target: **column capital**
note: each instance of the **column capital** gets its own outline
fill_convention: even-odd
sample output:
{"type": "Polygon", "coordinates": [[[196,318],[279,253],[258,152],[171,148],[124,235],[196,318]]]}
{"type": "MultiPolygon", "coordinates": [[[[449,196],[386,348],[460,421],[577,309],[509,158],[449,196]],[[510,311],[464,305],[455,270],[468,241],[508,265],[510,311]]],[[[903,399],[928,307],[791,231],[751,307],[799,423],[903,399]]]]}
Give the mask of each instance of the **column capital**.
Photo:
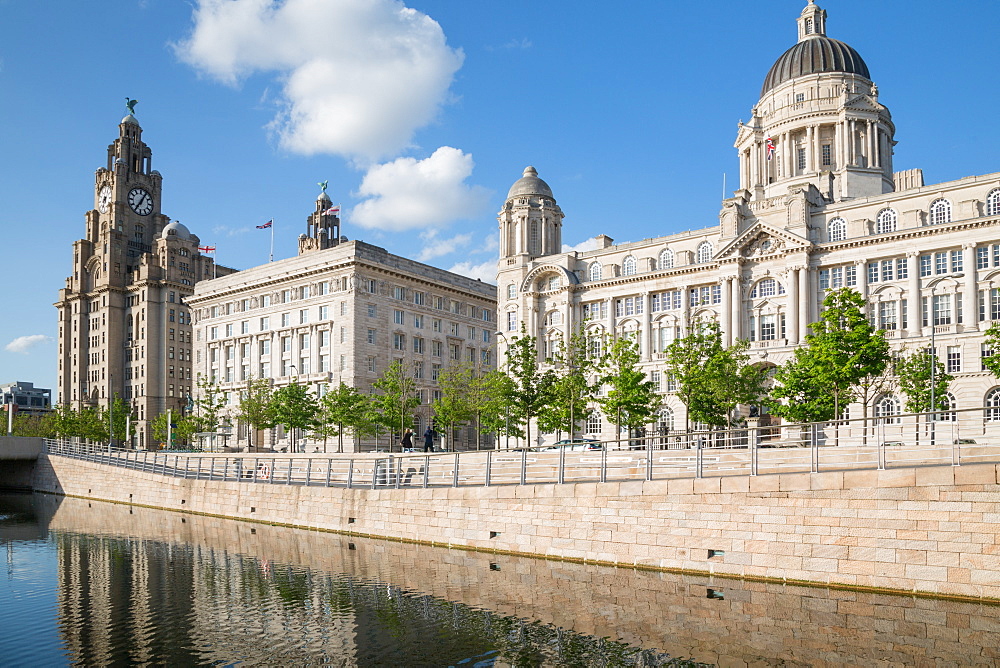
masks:
{"type": "Polygon", "coordinates": [[[905,253],[907,257],[917,257],[922,253],[918,250],[909,250],[905,253]]]}
{"type": "Polygon", "coordinates": [[[965,249],[972,249],[976,248],[978,244],[975,242],[967,242],[962,244],[962,248],[965,249]]]}

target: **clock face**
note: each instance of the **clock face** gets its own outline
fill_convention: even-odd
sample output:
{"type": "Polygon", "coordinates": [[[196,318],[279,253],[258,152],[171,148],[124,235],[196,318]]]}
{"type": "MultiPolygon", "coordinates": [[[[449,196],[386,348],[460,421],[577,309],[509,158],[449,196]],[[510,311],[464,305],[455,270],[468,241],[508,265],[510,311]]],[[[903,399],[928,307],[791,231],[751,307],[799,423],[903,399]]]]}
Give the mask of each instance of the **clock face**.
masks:
{"type": "Polygon", "coordinates": [[[153,200],[151,195],[145,190],[141,188],[133,188],[128,195],[127,200],[132,209],[140,215],[147,215],[151,213],[153,209],[153,200]]]}
{"type": "Polygon", "coordinates": [[[109,209],[112,196],[112,190],[110,186],[105,185],[99,192],[98,204],[98,208],[101,213],[107,213],[109,209]]]}

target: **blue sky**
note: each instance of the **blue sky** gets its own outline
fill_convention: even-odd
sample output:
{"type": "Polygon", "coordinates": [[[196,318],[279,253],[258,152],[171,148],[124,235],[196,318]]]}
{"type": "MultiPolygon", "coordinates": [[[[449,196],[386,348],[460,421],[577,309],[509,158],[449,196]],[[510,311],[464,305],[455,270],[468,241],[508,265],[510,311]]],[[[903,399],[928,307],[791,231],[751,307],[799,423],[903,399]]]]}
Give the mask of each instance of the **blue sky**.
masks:
{"type": "MultiPolygon", "coordinates": [[[[0,0],[0,231],[0,259],[6,279],[0,303],[0,381],[21,380],[56,388],[56,296],[71,268],[71,243],[84,235],[84,213],[93,206],[93,177],[116,134],[126,95],[139,100],[135,111],[164,182],[162,211],[218,247],[218,262],[242,269],[266,262],[270,237],[253,226],[275,218],[275,259],[292,256],[322,180],[329,180],[329,195],[344,208],[342,233],[406,256],[491,281],[496,257],[496,214],[510,185],[530,163],[550,185],[565,214],[563,242],[574,246],[603,233],[625,242],[716,224],[725,173],[732,191],[737,167],[733,145],[738,120],[748,118],[770,64],[796,40],[795,20],[805,0],[760,3],[671,1],[619,3],[559,0],[457,2],[453,0],[105,0],[101,2],[0,0]]],[[[999,170],[997,61],[995,0],[957,3],[820,0],[829,14],[827,33],[860,51],[896,124],[895,169],[923,168],[928,184],[999,170]]]]}

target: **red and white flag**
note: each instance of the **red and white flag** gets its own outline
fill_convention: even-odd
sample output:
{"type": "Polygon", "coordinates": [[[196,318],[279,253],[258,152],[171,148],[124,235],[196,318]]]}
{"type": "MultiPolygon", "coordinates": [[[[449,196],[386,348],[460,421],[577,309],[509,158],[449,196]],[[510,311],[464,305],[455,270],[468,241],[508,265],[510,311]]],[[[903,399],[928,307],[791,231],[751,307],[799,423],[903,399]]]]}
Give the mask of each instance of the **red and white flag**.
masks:
{"type": "Polygon", "coordinates": [[[217,250],[215,246],[199,246],[198,249],[199,251],[207,253],[213,253],[217,250]]]}
{"type": "Polygon", "coordinates": [[[773,140],[770,136],[766,138],[766,143],[767,159],[771,160],[776,151],[776,148],[773,140]]]}
{"type": "Polygon", "coordinates": [[[337,206],[332,206],[322,212],[323,215],[335,215],[339,214],[340,210],[340,205],[335,205],[337,206]]]}

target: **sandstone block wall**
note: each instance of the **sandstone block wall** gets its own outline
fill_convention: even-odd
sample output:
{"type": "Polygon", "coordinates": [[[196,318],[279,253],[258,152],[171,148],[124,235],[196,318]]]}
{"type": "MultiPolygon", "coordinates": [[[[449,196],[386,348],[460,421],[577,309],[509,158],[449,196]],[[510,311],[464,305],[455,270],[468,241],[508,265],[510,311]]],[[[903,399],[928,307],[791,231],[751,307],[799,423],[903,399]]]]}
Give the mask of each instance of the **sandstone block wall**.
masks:
{"type": "Polygon", "coordinates": [[[796,580],[1000,600],[1000,550],[995,529],[1000,512],[997,464],[716,478],[547,485],[404,489],[351,489],[226,482],[174,478],[43,455],[36,469],[34,488],[42,491],[275,523],[495,551],[731,576],[796,580]]]}

